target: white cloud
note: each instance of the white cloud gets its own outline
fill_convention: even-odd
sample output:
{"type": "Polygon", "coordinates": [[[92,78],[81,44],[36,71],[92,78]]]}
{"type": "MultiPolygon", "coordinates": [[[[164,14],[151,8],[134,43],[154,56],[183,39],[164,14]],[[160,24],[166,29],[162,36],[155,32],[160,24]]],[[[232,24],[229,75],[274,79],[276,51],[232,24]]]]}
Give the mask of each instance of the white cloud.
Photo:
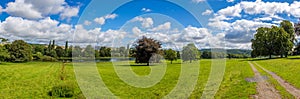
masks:
{"type": "Polygon", "coordinates": [[[141,23],[143,27],[143,28],[147,28],[152,27],[154,22],[153,23],[153,19],[149,17],[145,18],[141,17],[135,17],[135,18],[130,21],[132,22],[136,22],[137,21],[141,22],[141,23]]]}
{"type": "Polygon", "coordinates": [[[142,34],[142,32],[138,27],[134,27],[132,30],[133,34],[136,36],[138,36],[142,34]]]}
{"type": "Polygon", "coordinates": [[[228,16],[241,17],[241,14],[240,14],[242,10],[240,6],[240,4],[239,4],[232,6],[219,10],[218,13],[220,15],[228,16]]]}
{"type": "Polygon", "coordinates": [[[209,15],[213,13],[213,12],[214,11],[210,10],[207,9],[206,11],[201,14],[204,15],[209,15]]]}
{"type": "Polygon", "coordinates": [[[142,8],[141,11],[146,12],[151,12],[153,10],[146,8],[142,8]]]}
{"type": "Polygon", "coordinates": [[[192,2],[197,3],[203,2],[207,0],[192,0],[192,2]]]}
{"type": "Polygon", "coordinates": [[[104,25],[106,20],[109,19],[114,19],[119,15],[115,14],[109,14],[107,15],[93,19],[95,20],[93,21],[101,25],[104,25]]]}
{"type": "Polygon", "coordinates": [[[234,2],[236,0],[227,0],[227,2],[234,2]]]}
{"type": "Polygon", "coordinates": [[[7,17],[6,20],[1,23],[0,22],[2,30],[2,34],[0,35],[5,35],[15,37],[24,39],[37,40],[55,39],[56,40],[66,40],[66,38],[71,37],[70,35],[72,30],[72,26],[65,24],[59,24],[59,22],[55,20],[53,20],[48,17],[38,21],[29,20],[18,17],[7,17]]]}
{"type": "Polygon", "coordinates": [[[91,22],[87,20],[85,20],[84,23],[84,25],[91,25],[91,22]]]}
{"type": "Polygon", "coordinates": [[[50,15],[59,14],[61,14],[62,19],[69,18],[77,15],[79,7],[71,7],[64,1],[66,0],[16,0],[13,2],[9,2],[6,7],[5,10],[7,13],[13,16],[25,18],[30,19],[40,19],[46,17],[50,15]]]}
{"type": "Polygon", "coordinates": [[[79,7],[68,7],[64,9],[60,15],[61,18],[64,19],[74,17],[74,16],[78,16],[79,11],[79,7]]]}
{"type": "Polygon", "coordinates": [[[167,22],[151,29],[148,30],[152,31],[158,31],[169,30],[171,27],[171,22],[167,22]]]}

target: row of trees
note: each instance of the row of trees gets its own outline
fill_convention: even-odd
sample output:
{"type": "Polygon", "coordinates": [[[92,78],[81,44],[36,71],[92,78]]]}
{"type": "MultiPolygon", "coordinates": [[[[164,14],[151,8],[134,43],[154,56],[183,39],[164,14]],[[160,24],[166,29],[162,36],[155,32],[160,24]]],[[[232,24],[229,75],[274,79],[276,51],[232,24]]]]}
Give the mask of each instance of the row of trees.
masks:
{"type": "Polygon", "coordinates": [[[252,54],[251,52],[252,57],[263,56],[269,56],[270,59],[272,55],[280,55],[281,57],[285,56],[285,57],[292,52],[294,44],[296,41],[295,35],[296,36],[294,28],[291,22],[285,20],[281,22],[279,28],[278,26],[266,27],[262,27],[258,28],[254,37],[255,38],[251,40],[252,44],[252,50],[253,48],[252,54]]]}

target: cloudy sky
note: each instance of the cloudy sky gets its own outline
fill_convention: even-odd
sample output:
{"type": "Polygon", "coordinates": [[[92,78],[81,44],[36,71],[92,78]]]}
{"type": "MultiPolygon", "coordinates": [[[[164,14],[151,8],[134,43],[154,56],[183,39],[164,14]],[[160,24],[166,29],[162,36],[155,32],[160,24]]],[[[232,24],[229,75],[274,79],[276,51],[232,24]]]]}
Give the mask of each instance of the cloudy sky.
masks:
{"type": "Polygon", "coordinates": [[[166,48],[180,47],[187,43],[194,42],[199,48],[222,47],[237,49],[251,49],[251,40],[255,32],[258,27],[269,27],[273,25],[277,25],[283,20],[288,20],[292,22],[297,22],[300,15],[300,1],[292,0],[249,0],[245,1],[237,0],[168,0],[165,1],[161,0],[116,0],[113,2],[110,0],[0,0],[0,36],[12,40],[21,39],[31,43],[47,44],[51,40],[56,40],[58,44],[62,44],[67,40],[76,44],[93,44],[101,46],[122,46],[133,43],[137,39],[142,36],[148,36],[156,39],[163,43],[166,48]]]}

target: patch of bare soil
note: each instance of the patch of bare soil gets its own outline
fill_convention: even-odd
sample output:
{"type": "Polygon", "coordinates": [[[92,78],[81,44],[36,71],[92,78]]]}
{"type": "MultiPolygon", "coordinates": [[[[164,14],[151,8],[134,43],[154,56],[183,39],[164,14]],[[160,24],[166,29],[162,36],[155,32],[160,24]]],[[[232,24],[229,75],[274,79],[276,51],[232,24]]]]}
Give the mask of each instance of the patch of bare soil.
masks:
{"type": "Polygon", "coordinates": [[[276,79],[278,83],[282,86],[291,94],[295,97],[297,97],[297,99],[300,99],[300,90],[295,87],[294,86],[290,84],[279,76],[272,72],[264,68],[255,62],[254,62],[256,65],[268,73],[275,79],[276,79]]]}
{"type": "Polygon", "coordinates": [[[281,97],[281,96],[275,88],[267,81],[263,79],[261,75],[251,62],[248,62],[250,65],[252,69],[255,74],[255,78],[259,78],[259,81],[258,79],[256,89],[258,93],[258,94],[253,96],[253,98],[258,99],[280,99],[281,97]]]}

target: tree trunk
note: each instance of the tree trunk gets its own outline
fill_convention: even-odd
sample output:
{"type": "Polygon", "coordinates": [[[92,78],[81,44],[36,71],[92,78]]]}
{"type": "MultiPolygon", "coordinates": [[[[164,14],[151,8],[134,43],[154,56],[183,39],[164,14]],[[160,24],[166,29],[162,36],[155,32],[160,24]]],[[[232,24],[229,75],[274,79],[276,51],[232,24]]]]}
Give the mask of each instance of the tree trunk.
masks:
{"type": "Polygon", "coordinates": [[[147,66],[149,66],[149,62],[147,62],[147,66]]]}
{"type": "Polygon", "coordinates": [[[281,54],[280,57],[283,58],[283,54],[281,54]]]}
{"type": "Polygon", "coordinates": [[[269,55],[269,59],[271,59],[272,58],[270,53],[269,55]]]}
{"type": "Polygon", "coordinates": [[[190,63],[192,63],[192,60],[190,58],[190,63]]]}
{"type": "Polygon", "coordinates": [[[171,63],[172,65],[172,61],[171,59],[171,63]]]}

